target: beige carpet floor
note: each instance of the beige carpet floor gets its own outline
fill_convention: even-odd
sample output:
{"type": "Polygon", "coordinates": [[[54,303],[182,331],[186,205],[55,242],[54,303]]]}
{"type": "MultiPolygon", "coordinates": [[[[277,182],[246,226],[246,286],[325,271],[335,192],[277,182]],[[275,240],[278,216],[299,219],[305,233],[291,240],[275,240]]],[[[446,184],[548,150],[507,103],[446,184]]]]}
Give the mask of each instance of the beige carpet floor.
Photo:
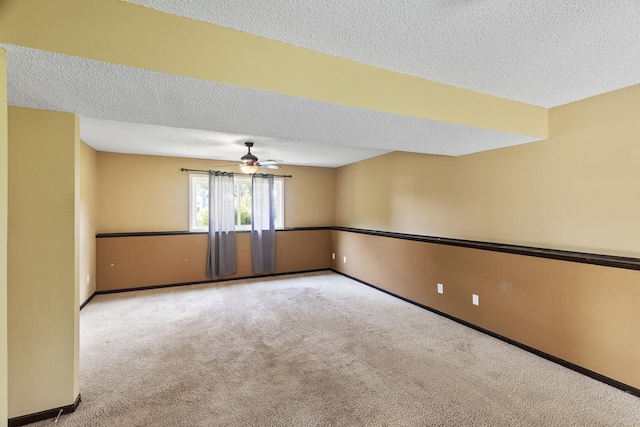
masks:
{"type": "MultiPolygon", "coordinates": [[[[81,311],[81,392],[83,401],[75,414],[63,415],[57,425],[64,426],[640,426],[640,399],[342,276],[329,272],[97,296],[81,311]]],[[[53,425],[51,420],[32,425],[53,425]]]]}

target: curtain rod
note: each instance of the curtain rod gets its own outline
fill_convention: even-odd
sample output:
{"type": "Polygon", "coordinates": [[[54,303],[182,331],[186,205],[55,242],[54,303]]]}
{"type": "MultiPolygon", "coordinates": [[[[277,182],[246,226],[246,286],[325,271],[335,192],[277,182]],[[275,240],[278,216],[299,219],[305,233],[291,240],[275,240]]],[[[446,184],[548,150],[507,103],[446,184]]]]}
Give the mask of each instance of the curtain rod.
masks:
{"type": "MultiPolygon", "coordinates": [[[[212,172],[216,172],[218,171],[208,170],[203,170],[193,169],[181,168],[181,171],[186,172],[198,172],[207,173],[212,172]]],[[[274,173],[274,177],[292,178],[292,175],[275,175],[274,173]]],[[[251,176],[255,174],[235,173],[233,174],[236,175],[240,175],[251,176]]]]}

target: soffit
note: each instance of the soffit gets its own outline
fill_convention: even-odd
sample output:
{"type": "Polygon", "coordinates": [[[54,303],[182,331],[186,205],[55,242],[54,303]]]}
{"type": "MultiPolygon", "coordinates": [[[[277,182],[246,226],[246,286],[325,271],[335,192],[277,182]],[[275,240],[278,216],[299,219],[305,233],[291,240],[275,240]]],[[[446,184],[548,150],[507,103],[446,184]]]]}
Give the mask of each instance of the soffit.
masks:
{"type": "Polygon", "coordinates": [[[277,159],[289,164],[336,167],[392,151],[404,151],[448,155],[459,155],[534,141],[532,137],[363,109],[164,73],[9,45],[4,47],[8,50],[8,95],[10,105],[76,113],[81,116],[81,139],[98,150],[128,153],[237,160],[244,152],[243,141],[250,140],[256,141],[256,151],[261,159],[277,159]]]}

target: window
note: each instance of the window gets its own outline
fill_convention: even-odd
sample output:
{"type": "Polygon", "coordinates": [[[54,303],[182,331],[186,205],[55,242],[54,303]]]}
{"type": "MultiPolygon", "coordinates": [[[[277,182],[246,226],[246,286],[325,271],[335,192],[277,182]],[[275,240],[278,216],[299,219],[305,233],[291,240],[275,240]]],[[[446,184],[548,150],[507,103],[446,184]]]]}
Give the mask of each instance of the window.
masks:
{"type": "MultiPolygon", "coordinates": [[[[209,196],[208,191],[208,175],[190,174],[190,231],[207,231],[209,218],[208,205],[209,196]]],[[[241,176],[236,176],[234,179],[234,204],[235,226],[236,230],[251,230],[251,177],[241,176]]],[[[274,181],[274,196],[275,224],[276,228],[284,228],[284,178],[276,177],[274,181]]]]}

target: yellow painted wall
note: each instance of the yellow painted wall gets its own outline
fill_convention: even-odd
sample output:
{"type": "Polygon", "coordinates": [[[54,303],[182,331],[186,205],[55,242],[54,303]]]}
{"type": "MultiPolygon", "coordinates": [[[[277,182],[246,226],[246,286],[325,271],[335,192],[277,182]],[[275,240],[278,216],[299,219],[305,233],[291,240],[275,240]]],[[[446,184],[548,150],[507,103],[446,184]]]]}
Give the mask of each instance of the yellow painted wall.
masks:
{"type": "Polygon", "coordinates": [[[544,141],[454,158],[397,152],[339,168],[337,174],[336,225],[435,236],[505,243],[635,257],[640,257],[640,199],[637,187],[640,175],[640,86],[635,86],[552,109],[550,115],[552,137],[544,141]]]}
{"type": "Polygon", "coordinates": [[[9,107],[8,119],[9,139],[8,272],[9,418],[72,404],[78,395],[78,264],[79,144],[78,117],[72,114],[13,107],[9,107]]]}
{"type": "Polygon", "coordinates": [[[96,186],[96,172],[97,152],[92,148],[83,142],[80,143],[80,203],[79,207],[80,211],[80,216],[79,220],[80,224],[79,241],[80,246],[79,261],[79,290],[80,288],[79,301],[81,305],[85,301],[96,291],[96,205],[97,201],[96,186]]]}
{"type": "Polygon", "coordinates": [[[59,0],[52,2],[37,0],[7,0],[6,12],[0,18],[0,42],[152,70],[351,106],[544,138],[548,135],[547,109],[451,86],[390,71],[199,21],[192,20],[115,0],[59,0]]]}
{"type": "Polygon", "coordinates": [[[6,52],[0,46],[0,420],[8,419],[7,402],[7,221],[8,199],[8,155],[7,122],[7,86],[6,63],[6,52]]]}
{"type": "MultiPolygon", "coordinates": [[[[208,170],[215,167],[216,161],[198,159],[137,155],[97,152],[97,206],[98,212],[97,233],[156,231],[189,231],[189,174],[179,170],[183,168],[208,170]]],[[[332,168],[304,167],[299,166],[284,166],[275,173],[293,175],[292,179],[285,179],[285,227],[314,226],[329,226],[334,224],[334,211],[336,170],[332,168]]],[[[238,172],[238,167],[216,169],[238,172]]]]}

